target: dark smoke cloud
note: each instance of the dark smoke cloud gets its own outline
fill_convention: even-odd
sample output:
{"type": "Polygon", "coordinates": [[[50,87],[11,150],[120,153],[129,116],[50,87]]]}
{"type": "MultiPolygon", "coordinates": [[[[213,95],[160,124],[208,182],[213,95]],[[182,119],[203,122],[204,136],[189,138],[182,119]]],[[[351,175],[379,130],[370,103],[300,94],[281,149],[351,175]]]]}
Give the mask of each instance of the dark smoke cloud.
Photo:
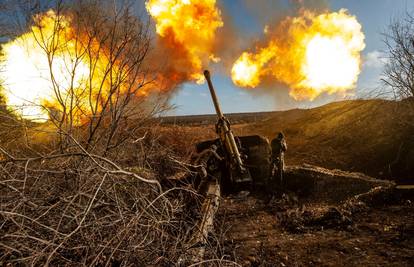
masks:
{"type": "Polygon", "coordinates": [[[243,46],[246,42],[243,37],[241,30],[234,25],[233,20],[231,16],[224,6],[222,2],[218,2],[217,5],[221,12],[221,16],[224,24],[224,27],[219,28],[216,33],[215,42],[214,46],[213,53],[220,58],[220,64],[213,64],[216,70],[227,75],[230,75],[231,66],[232,66],[234,59],[238,57],[244,48],[243,46]]]}

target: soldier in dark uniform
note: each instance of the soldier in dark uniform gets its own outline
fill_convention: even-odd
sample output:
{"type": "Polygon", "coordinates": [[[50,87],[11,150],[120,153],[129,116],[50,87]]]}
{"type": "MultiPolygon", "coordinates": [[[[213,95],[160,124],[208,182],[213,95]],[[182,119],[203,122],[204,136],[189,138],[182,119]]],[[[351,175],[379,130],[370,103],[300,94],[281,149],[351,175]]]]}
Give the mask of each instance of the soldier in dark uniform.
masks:
{"type": "Polygon", "coordinates": [[[282,132],[279,132],[277,136],[271,141],[271,145],[272,153],[271,158],[273,166],[272,171],[272,175],[273,177],[277,177],[280,183],[282,183],[283,179],[284,165],[284,152],[286,152],[287,148],[287,146],[285,138],[282,132]]]}

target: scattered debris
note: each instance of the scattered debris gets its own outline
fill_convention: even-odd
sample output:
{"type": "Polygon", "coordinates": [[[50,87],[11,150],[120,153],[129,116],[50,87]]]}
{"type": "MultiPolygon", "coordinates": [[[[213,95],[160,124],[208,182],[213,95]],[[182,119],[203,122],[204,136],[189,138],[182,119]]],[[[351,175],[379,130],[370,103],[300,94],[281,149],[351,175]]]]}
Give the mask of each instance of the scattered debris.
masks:
{"type": "Polygon", "coordinates": [[[278,216],[281,224],[284,228],[290,232],[295,233],[303,233],[307,231],[324,230],[333,228],[338,229],[347,229],[348,225],[352,225],[352,220],[346,215],[346,213],[340,210],[336,207],[328,207],[321,210],[319,209],[311,209],[301,210],[297,209],[290,211],[278,216]]]}

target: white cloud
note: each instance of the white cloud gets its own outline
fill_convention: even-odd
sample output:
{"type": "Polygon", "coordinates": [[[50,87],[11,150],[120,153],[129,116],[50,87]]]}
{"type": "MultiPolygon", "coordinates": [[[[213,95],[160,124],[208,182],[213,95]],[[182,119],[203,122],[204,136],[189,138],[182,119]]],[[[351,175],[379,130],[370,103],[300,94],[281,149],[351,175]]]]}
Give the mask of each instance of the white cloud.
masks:
{"type": "Polygon", "coordinates": [[[364,66],[372,68],[382,68],[386,63],[386,61],[385,54],[377,50],[376,50],[369,52],[366,56],[364,62],[364,66]]]}
{"type": "Polygon", "coordinates": [[[203,97],[207,97],[208,96],[207,93],[203,93],[205,92],[199,94],[201,95],[199,96],[203,97]]]}

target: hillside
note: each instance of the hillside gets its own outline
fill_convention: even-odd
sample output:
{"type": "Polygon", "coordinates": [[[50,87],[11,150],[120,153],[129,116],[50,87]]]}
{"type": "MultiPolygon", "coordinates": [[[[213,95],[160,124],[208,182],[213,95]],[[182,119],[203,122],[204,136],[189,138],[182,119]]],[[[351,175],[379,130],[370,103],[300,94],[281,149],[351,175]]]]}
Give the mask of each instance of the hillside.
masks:
{"type": "Polygon", "coordinates": [[[338,168],[353,171],[359,171],[375,176],[390,178],[409,178],[414,171],[414,113],[412,107],[407,101],[403,102],[380,100],[352,100],[332,103],[317,108],[304,110],[298,109],[274,113],[267,118],[255,123],[236,126],[238,132],[244,134],[261,134],[271,139],[281,130],[285,133],[288,144],[288,151],[286,156],[287,164],[297,164],[308,163],[323,166],[329,168],[338,168]]]}
{"type": "MultiPolygon", "coordinates": [[[[203,217],[200,195],[193,190],[192,182],[181,187],[173,180],[190,174],[188,164],[198,141],[215,137],[213,119],[210,124],[159,125],[153,121],[139,127],[128,140],[105,157],[86,152],[78,142],[64,154],[54,147],[54,139],[46,124],[27,127],[32,147],[45,154],[32,156],[19,134],[15,139],[8,137],[21,130],[10,122],[11,127],[3,129],[1,170],[0,181],[1,218],[0,237],[4,246],[0,246],[0,266],[29,265],[42,265],[50,259],[50,266],[109,265],[172,266],[188,251],[188,243],[192,229],[199,229],[198,219],[203,217]],[[164,191],[159,195],[158,182],[164,191]]],[[[306,167],[288,166],[286,170],[286,191],[250,190],[227,196],[223,195],[206,250],[206,259],[217,259],[243,266],[411,266],[413,261],[413,237],[414,225],[412,200],[388,196],[388,188],[366,189],[367,178],[359,185],[353,177],[361,178],[365,175],[329,170],[310,166],[306,167]],[[366,201],[361,204],[361,196],[372,196],[371,192],[387,193],[373,196],[382,201],[366,201]]],[[[237,135],[261,134],[271,138],[280,130],[286,132],[289,148],[286,158],[289,166],[307,163],[333,168],[361,171],[376,176],[390,177],[387,166],[392,166],[393,177],[409,177],[413,172],[413,113],[405,103],[379,100],[339,102],[308,110],[294,110],[271,113],[261,119],[245,120],[238,124],[233,122],[233,129],[237,135]]]]}
{"type": "MultiPolygon", "coordinates": [[[[195,125],[193,126],[201,125],[205,125],[214,124],[217,119],[217,114],[204,114],[202,115],[193,115],[171,116],[166,116],[160,118],[161,123],[165,125],[195,125]]],[[[268,118],[278,112],[273,111],[269,112],[265,112],[243,113],[227,113],[226,116],[233,124],[238,124],[256,122],[268,118]]]]}
{"type": "MultiPolygon", "coordinates": [[[[373,188],[369,191],[354,192],[358,183],[350,176],[366,177],[360,174],[328,170],[313,166],[292,166],[307,163],[328,168],[367,173],[374,177],[399,180],[411,179],[414,172],[414,112],[410,103],[384,100],[354,100],[331,103],[314,109],[299,109],[269,113],[261,119],[252,120],[254,113],[239,120],[234,120],[232,115],[228,116],[236,135],[261,134],[270,140],[280,131],[284,132],[288,142],[286,182],[283,192],[272,192],[272,198],[262,190],[239,193],[223,197],[218,212],[212,240],[221,240],[219,257],[234,261],[243,266],[413,266],[413,201],[387,194],[386,186],[373,188]],[[295,169],[303,170],[308,168],[328,174],[325,183],[317,172],[301,175],[294,174],[295,169]],[[334,178],[336,174],[345,174],[334,178]],[[314,192],[304,194],[308,190],[314,192]]],[[[191,150],[198,141],[215,138],[214,128],[215,116],[207,115],[181,119],[162,127],[165,144],[176,151],[191,150]]]]}

